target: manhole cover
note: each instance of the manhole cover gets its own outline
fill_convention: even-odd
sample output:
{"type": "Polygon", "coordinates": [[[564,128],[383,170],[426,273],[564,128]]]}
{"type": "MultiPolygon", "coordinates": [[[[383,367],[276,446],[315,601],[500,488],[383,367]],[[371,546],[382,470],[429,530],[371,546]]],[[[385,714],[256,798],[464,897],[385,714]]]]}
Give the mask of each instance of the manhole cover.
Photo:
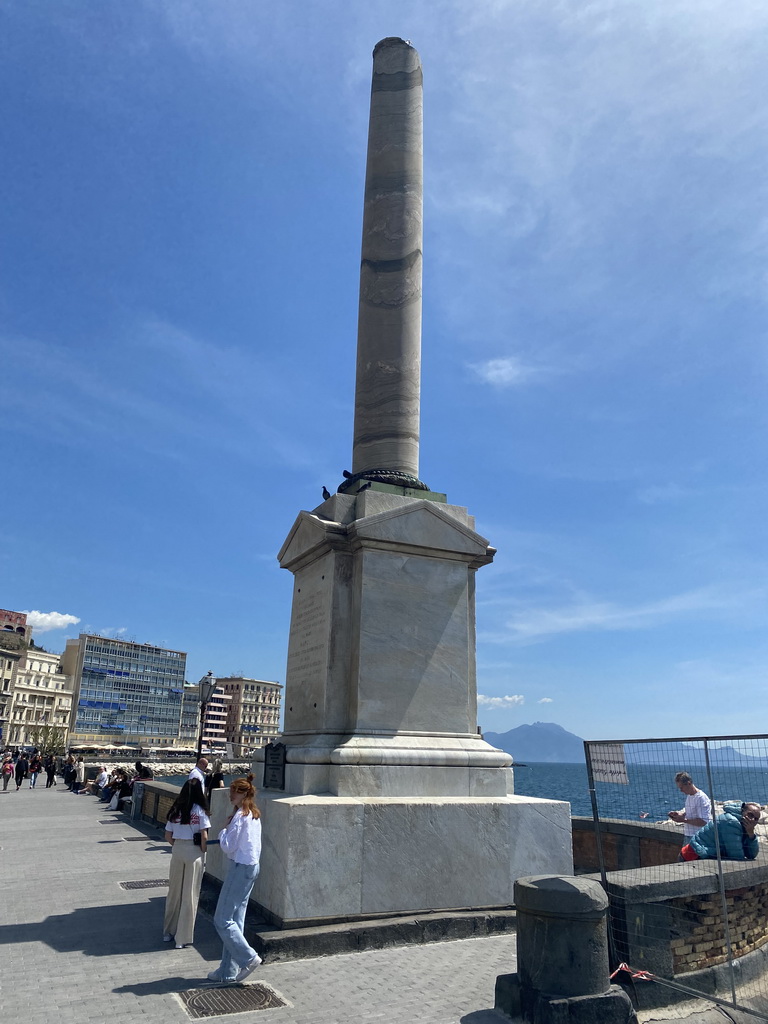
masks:
{"type": "Polygon", "coordinates": [[[122,824],[123,820],[120,818],[113,818],[111,819],[99,819],[99,823],[105,825],[114,824],[118,823],[122,824]]]}
{"type": "Polygon", "coordinates": [[[186,990],[178,993],[184,1007],[189,1016],[194,1019],[281,1007],[289,1004],[272,989],[262,983],[248,985],[186,990]]]}
{"type": "Polygon", "coordinates": [[[153,880],[131,881],[124,881],[118,883],[121,888],[125,890],[130,890],[147,889],[161,887],[165,887],[169,885],[169,879],[151,879],[153,880]]]}

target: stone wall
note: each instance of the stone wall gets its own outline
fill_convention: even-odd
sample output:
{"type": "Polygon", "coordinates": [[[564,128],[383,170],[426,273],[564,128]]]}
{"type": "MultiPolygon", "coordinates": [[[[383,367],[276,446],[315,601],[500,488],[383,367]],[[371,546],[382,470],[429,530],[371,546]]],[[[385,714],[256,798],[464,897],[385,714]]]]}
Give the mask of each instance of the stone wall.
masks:
{"type": "MultiPolygon", "coordinates": [[[[730,979],[721,909],[720,884],[717,862],[712,859],[607,873],[606,886],[610,902],[610,924],[616,961],[628,964],[633,971],[647,971],[661,979],[674,980],[698,992],[730,998],[730,979]]],[[[757,860],[746,862],[723,861],[722,866],[732,952],[739,965],[739,976],[742,982],[764,971],[768,960],[768,853],[761,852],[757,860]]],[[[635,986],[635,995],[641,1008],[661,1006],[685,996],[657,983],[635,986]]]]}
{"type": "MultiPolygon", "coordinates": [[[[670,942],[674,974],[678,975],[723,963],[727,960],[727,948],[719,894],[671,900],[673,936],[670,942]]],[[[727,914],[732,952],[736,958],[760,948],[768,942],[768,880],[751,886],[726,891],[727,914]]]]}
{"type": "Polygon", "coordinates": [[[171,807],[179,793],[179,788],[169,784],[147,780],[144,784],[144,788],[140,813],[143,820],[160,825],[164,825],[171,807]]]}
{"type": "MultiPolygon", "coordinates": [[[[682,830],[662,823],[631,822],[617,819],[601,819],[600,830],[605,868],[609,872],[627,870],[676,863],[682,843],[682,830]]],[[[572,831],[574,874],[594,873],[600,870],[595,829],[593,819],[585,817],[572,817],[572,831]]]]}

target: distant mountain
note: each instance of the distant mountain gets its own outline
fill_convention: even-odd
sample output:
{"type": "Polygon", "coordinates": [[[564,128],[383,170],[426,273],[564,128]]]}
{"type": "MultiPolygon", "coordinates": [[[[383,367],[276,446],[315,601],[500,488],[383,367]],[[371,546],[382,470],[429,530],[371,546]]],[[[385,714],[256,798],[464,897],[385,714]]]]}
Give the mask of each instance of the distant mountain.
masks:
{"type": "Polygon", "coordinates": [[[522,725],[503,734],[485,732],[482,737],[490,744],[512,755],[516,762],[580,763],[584,761],[584,751],[582,739],[554,723],[535,722],[529,725],[522,725]]]}
{"type": "MultiPolygon", "coordinates": [[[[643,763],[675,765],[681,770],[704,767],[706,761],[703,747],[677,741],[661,742],[625,743],[625,756],[627,763],[643,763]]],[[[711,765],[721,767],[742,767],[763,768],[768,767],[768,757],[757,754],[747,754],[730,745],[714,746],[710,742],[709,755],[711,765]]],[[[756,749],[764,749],[764,741],[754,740],[753,744],[756,749]]]]}

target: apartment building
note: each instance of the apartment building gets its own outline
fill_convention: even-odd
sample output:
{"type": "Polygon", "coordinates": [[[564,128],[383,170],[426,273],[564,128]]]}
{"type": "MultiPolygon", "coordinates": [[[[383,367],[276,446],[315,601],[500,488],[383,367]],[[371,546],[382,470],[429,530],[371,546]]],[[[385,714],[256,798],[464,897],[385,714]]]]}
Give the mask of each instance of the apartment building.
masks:
{"type": "Polygon", "coordinates": [[[62,671],[60,654],[49,652],[31,641],[17,667],[10,702],[8,707],[5,740],[9,745],[40,745],[46,733],[49,738],[55,733],[58,746],[63,750],[68,744],[68,735],[72,704],[73,678],[62,671]]]}
{"type": "Polygon", "coordinates": [[[235,756],[244,756],[254,748],[276,740],[280,733],[279,723],[283,686],[276,682],[238,676],[218,677],[219,686],[230,700],[226,723],[226,740],[233,744],[235,756]]]}

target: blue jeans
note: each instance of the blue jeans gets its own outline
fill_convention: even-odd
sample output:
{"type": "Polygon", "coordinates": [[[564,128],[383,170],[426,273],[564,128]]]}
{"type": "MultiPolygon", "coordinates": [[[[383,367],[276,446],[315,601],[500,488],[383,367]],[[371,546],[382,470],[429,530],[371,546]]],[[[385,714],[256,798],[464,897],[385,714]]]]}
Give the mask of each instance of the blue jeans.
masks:
{"type": "Polygon", "coordinates": [[[249,897],[259,873],[259,865],[247,865],[230,862],[228,872],[222,885],[214,917],[214,925],[223,943],[222,961],[218,971],[222,981],[233,979],[239,968],[244,966],[256,956],[256,952],[246,941],[243,934],[243,929],[249,897]]]}

